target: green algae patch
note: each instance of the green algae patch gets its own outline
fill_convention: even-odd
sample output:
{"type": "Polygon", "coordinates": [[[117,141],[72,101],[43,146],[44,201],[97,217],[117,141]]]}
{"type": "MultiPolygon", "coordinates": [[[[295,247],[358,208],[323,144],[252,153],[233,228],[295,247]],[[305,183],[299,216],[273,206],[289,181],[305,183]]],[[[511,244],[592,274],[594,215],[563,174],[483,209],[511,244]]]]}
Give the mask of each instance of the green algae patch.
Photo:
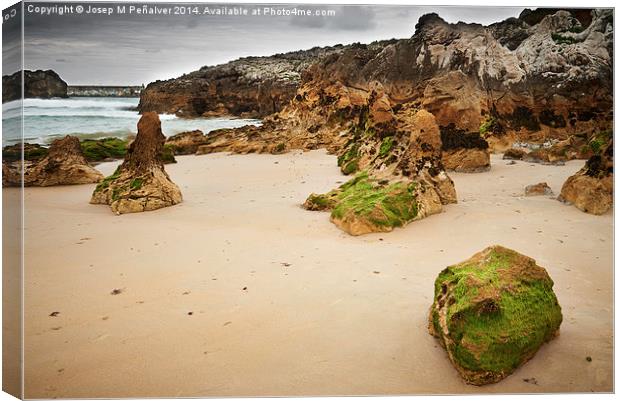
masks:
{"type": "Polygon", "coordinates": [[[97,140],[87,139],[81,141],[80,145],[87,160],[91,162],[99,162],[108,159],[121,159],[125,157],[127,150],[128,141],[117,138],[111,137],[97,140]]]}
{"type": "Polygon", "coordinates": [[[279,154],[284,152],[286,149],[286,145],[283,143],[279,143],[274,147],[273,152],[274,153],[279,154]]]}
{"type": "Polygon", "coordinates": [[[177,162],[174,155],[175,151],[174,150],[174,146],[169,144],[165,144],[162,149],[161,156],[162,162],[165,164],[170,164],[177,163],[177,162]]]}
{"type": "Polygon", "coordinates": [[[388,137],[384,138],[380,146],[379,153],[379,157],[381,158],[385,158],[389,154],[393,147],[394,143],[394,139],[393,135],[388,137]]]}
{"type": "Polygon", "coordinates": [[[131,190],[139,190],[142,186],[144,182],[145,181],[141,178],[135,178],[130,182],[130,186],[131,190]]]}
{"type": "Polygon", "coordinates": [[[346,175],[350,175],[358,171],[359,169],[358,159],[353,159],[342,166],[341,169],[342,173],[346,175]]]}
{"type": "Polygon", "coordinates": [[[331,210],[331,220],[342,229],[352,235],[359,235],[374,232],[381,232],[390,231],[395,227],[400,227],[413,220],[418,216],[417,189],[419,185],[415,182],[409,182],[399,181],[391,183],[385,180],[379,180],[369,176],[367,172],[361,172],[355,177],[334,190],[322,195],[316,194],[311,194],[303,205],[307,210],[331,210]]]}
{"type": "Polygon", "coordinates": [[[348,175],[352,174],[358,171],[359,168],[358,163],[360,154],[359,153],[359,143],[351,143],[348,147],[345,152],[338,157],[338,166],[340,167],[343,174],[348,175]]]}
{"type": "Polygon", "coordinates": [[[498,123],[497,119],[493,116],[487,116],[487,117],[484,122],[480,125],[479,130],[480,135],[484,135],[490,132],[493,132],[495,127],[499,124],[498,123]]]}
{"type": "Polygon", "coordinates": [[[605,147],[613,137],[613,131],[609,130],[599,132],[592,137],[589,142],[588,145],[591,151],[595,154],[599,154],[605,147]]]}
{"type": "Polygon", "coordinates": [[[553,282],[544,268],[538,266],[533,259],[501,246],[492,246],[461,263],[445,268],[435,280],[434,299],[429,318],[429,332],[440,340],[453,364],[468,384],[481,385],[500,381],[535,355],[538,349],[557,334],[562,320],[561,308],[553,291],[553,282]]]}

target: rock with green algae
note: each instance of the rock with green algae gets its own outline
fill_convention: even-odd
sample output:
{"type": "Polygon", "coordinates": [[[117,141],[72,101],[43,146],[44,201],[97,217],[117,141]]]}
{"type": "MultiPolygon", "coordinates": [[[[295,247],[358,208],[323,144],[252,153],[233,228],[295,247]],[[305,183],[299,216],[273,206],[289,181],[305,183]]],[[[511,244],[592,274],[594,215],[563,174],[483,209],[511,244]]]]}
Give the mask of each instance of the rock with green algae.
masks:
{"type": "Polygon", "coordinates": [[[362,172],[336,189],[324,194],[310,194],[303,206],[309,210],[331,210],[331,221],[337,226],[351,235],[360,235],[375,232],[389,232],[395,227],[400,227],[410,222],[441,211],[441,201],[437,192],[426,183],[407,180],[390,181],[379,179],[369,176],[367,172],[362,172]]]}
{"type": "Polygon", "coordinates": [[[429,332],[438,339],[446,350],[450,359],[467,384],[480,385],[498,382],[534,356],[541,345],[555,337],[562,321],[561,309],[553,290],[553,282],[544,268],[538,266],[533,259],[501,246],[492,246],[476,254],[466,261],[446,268],[440,273],[435,282],[435,295],[429,318],[429,332]]]}

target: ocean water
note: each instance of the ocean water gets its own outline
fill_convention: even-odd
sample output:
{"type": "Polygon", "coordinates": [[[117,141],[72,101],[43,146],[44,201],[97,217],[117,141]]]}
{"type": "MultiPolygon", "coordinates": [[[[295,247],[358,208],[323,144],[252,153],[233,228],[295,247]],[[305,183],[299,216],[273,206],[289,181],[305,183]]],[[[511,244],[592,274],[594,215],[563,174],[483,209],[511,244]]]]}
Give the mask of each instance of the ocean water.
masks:
{"type": "MultiPolygon", "coordinates": [[[[55,139],[69,135],[73,135],[83,139],[98,139],[108,137],[124,138],[137,132],[137,125],[140,115],[134,110],[140,100],[136,98],[80,98],[62,99],[25,99],[23,103],[24,111],[24,141],[30,143],[49,144],[55,139]]],[[[216,129],[241,127],[249,124],[260,125],[260,120],[247,119],[211,118],[181,119],[173,115],[162,114],[160,118],[164,135],[171,136],[181,132],[198,129],[206,133],[216,129]]],[[[21,101],[5,102],[2,108],[2,146],[18,143],[20,139],[20,123],[21,101]]]]}

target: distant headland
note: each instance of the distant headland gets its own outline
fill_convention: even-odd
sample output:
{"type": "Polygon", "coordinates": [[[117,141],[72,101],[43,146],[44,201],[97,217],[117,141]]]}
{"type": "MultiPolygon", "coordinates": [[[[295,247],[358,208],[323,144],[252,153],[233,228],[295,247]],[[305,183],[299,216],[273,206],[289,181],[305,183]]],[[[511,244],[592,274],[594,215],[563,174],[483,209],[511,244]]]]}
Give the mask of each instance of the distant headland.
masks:
{"type": "MultiPolygon", "coordinates": [[[[43,99],[75,97],[139,97],[145,86],[110,86],[88,85],[68,85],[55,71],[51,70],[24,70],[24,98],[39,98],[43,99]]],[[[5,103],[11,101],[20,99],[22,95],[21,70],[9,75],[2,76],[3,91],[2,89],[2,102],[5,103]]]]}

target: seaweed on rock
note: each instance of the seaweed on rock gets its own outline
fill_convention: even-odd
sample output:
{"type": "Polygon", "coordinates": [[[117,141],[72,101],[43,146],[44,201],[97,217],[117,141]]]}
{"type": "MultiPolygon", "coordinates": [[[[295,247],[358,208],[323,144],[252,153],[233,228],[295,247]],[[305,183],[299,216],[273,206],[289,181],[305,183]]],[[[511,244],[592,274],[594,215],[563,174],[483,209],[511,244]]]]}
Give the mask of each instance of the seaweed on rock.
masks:
{"type": "Polygon", "coordinates": [[[468,384],[481,385],[500,381],[535,355],[542,344],[554,338],[558,331],[562,320],[561,308],[553,291],[553,282],[544,268],[538,266],[533,259],[501,246],[492,246],[476,254],[466,261],[446,268],[440,273],[435,282],[434,299],[429,318],[429,332],[440,340],[453,364],[468,384]]]}

